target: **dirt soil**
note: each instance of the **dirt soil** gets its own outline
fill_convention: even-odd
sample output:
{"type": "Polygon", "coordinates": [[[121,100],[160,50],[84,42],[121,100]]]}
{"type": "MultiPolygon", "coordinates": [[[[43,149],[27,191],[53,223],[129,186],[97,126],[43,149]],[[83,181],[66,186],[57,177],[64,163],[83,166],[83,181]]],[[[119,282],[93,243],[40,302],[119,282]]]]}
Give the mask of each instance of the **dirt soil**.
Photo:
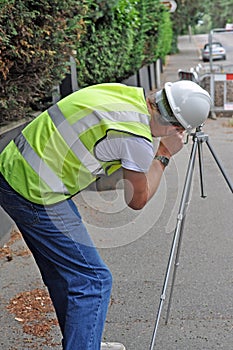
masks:
{"type": "MultiPolygon", "coordinates": [[[[21,329],[25,336],[23,337],[24,341],[24,349],[28,348],[33,349],[42,349],[55,347],[59,345],[61,346],[61,343],[56,341],[51,333],[54,327],[58,327],[58,323],[50,297],[45,287],[41,284],[38,288],[30,289],[32,288],[26,288],[21,292],[17,293],[10,298],[5,306],[6,311],[13,316],[12,325],[12,329],[16,324],[20,325],[21,329]]],[[[0,263],[7,264],[16,264],[18,259],[25,259],[25,263],[29,258],[32,259],[31,253],[25,245],[19,231],[14,229],[11,235],[11,240],[0,249],[0,263]]],[[[12,350],[17,350],[14,346],[9,349],[12,350]]],[[[20,346],[16,348],[19,350],[20,346]]]]}

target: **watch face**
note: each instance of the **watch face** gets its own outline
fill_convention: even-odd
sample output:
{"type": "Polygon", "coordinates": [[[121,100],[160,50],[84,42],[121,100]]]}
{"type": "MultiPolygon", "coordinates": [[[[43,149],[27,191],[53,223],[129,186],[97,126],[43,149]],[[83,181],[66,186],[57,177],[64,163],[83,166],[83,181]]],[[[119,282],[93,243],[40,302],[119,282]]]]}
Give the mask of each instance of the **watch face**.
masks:
{"type": "Polygon", "coordinates": [[[166,157],[164,157],[163,160],[164,164],[167,166],[169,162],[169,159],[166,157]]]}
{"type": "Polygon", "coordinates": [[[161,157],[160,161],[166,166],[168,165],[169,161],[169,159],[165,157],[161,157]]]}
{"type": "Polygon", "coordinates": [[[167,166],[169,162],[169,158],[168,158],[164,156],[155,156],[154,159],[160,160],[161,163],[166,167],[167,166]]]}

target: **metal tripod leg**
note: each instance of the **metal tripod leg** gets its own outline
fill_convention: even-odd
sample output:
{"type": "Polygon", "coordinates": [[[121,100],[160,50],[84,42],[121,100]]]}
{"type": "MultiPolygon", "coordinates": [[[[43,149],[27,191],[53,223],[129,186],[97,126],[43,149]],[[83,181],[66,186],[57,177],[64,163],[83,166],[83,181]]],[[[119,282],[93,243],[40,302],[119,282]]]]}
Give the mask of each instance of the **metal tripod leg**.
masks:
{"type": "Polygon", "coordinates": [[[165,320],[165,324],[168,324],[168,321],[170,313],[171,305],[172,301],[173,293],[175,282],[176,277],[177,269],[179,265],[179,260],[181,248],[181,246],[183,235],[183,229],[184,227],[185,215],[182,220],[180,230],[178,242],[177,247],[176,255],[175,260],[173,273],[171,286],[170,291],[166,316],[165,320]]]}
{"type": "Polygon", "coordinates": [[[233,191],[233,185],[230,179],[227,175],[223,168],[223,167],[217,156],[214,151],[212,146],[210,144],[208,140],[207,139],[206,143],[217,164],[228,185],[232,193],[233,191]]]}
{"type": "Polygon", "coordinates": [[[199,166],[200,182],[201,192],[201,196],[202,198],[206,198],[206,195],[204,193],[204,189],[203,174],[204,170],[203,165],[203,154],[202,147],[203,143],[204,142],[200,141],[198,143],[198,152],[199,166]]]}
{"type": "MultiPolygon", "coordinates": [[[[169,258],[165,277],[158,311],[155,325],[151,342],[150,346],[150,350],[153,350],[155,343],[156,336],[162,309],[166,294],[167,287],[173,259],[175,252],[178,239],[179,239],[179,246],[177,250],[177,259],[179,255],[181,243],[181,239],[186,211],[188,204],[189,196],[191,187],[192,179],[194,168],[198,142],[198,140],[195,136],[193,139],[193,145],[188,166],[188,169],[186,175],[184,187],[181,200],[179,211],[177,218],[177,222],[176,227],[174,233],[172,245],[169,258]]],[[[170,298],[171,300],[171,295],[170,298]]]]}
{"type": "MultiPolygon", "coordinates": [[[[168,305],[165,323],[166,325],[168,322],[171,307],[173,292],[176,276],[178,265],[179,267],[179,260],[183,235],[183,232],[186,215],[186,210],[183,215],[183,220],[182,220],[180,232],[177,246],[177,250],[176,255],[172,280],[168,305]]],[[[195,144],[196,142],[198,147],[199,170],[200,177],[201,195],[202,198],[206,198],[206,195],[204,193],[203,170],[203,157],[202,146],[203,142],[206,142],[207,138],[207,136],[202,133],[196,133],[193,139],[195,144]]],[[[187,189],[187,194],[185,198],[185,205],[184,210],[187,209],[191,185],[191,181],[189,182],[189,186],[187,189]]],[[[180,210],[182,210],[182,199],[181,202],[180,210]]]]}
{"type": "MultiPolygon", "coordinates": [[[[194,135],[193,140],[197,142],[198,148],[199,167],[200,175],[201,197],[206,199],[206,195],[204,194],[203,175],[203,157],[202,146],[204,142],[206,143],[210,150],[216,162],[226,181],[232,192],[233,192],[232,185],[230,179],[227,175],[222,166],[213,149],[209,143],[208,139],[208,135],[199,130],[194,135]]],[[[182,238],[183,234],[183,230],[185,218],[185,214],[181,225],[181,227],[178,243],[177,246],[177,251],[175,261],[170,294],[168,305],[166,318],[165,322],[167,325],[170,312],[171,305],[173,292],[176,276],[177,269],[179,265],[179,259],[181,247],[182,238]]]]}

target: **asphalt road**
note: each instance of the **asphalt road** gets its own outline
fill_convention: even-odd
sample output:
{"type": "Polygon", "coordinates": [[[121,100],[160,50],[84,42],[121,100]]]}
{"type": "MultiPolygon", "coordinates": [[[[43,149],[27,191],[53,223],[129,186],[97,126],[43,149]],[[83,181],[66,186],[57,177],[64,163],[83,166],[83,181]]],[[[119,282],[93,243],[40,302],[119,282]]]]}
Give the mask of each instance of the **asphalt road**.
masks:
{"type": "MultiPolygon", "coordinates": [[[[168,260],[189,158],[192,146],[192,138],[181,152],[174,157],[166,171],[158,192],[144,210],[135,212],[125,207],[120,184],[118,190],[101,192],[85,191],[74,198],[102,256],[112,271],[114,282],[111,301],[103,338],[109,341],[120,341],[126,345],[127,350],[140,350],[149,349],[168,260]]],[[[233,342],[233,253],[233,224],[232,211],[233,205],[232,194],[205,142],[203,146],[204,186],[207,198],[200,198],[200,180],[197,160],[195,167],[191,193],[184,229],[180,258],[180,263],[177,273],[168,326],[164,322],[171,281],[169,280],[168,288],[159,326],[154,349],[163,350],[216,350],[220,349],[231,350],[233,342]]],[[[57,325],[50,327],[45,338],[25,333],[24,322],[6,309],[13,297],[16,303],[20,299],[15,297],[20,293],[44,288],[40,276],[32,258],[29,254],[17,254],[25,249],[23,242],[19,240],[11,244],[13,252],[12,258],[0,257],[1,288],[0,293],[0,322],[1,330],[0,347],[5,350],[50,349],[61,350],[60,340],[61,336],[57,325]]],[[[204,130],[209,136],[209,140],[229,177],[233,178],[232,150],[233,142],[233,129],[229,124],[229,119],[219,118],[215,120],[207,120],[204,130]]],[[[169,58],[163,76],[163,81],[173,81],[177,79],[177,68],[187,69],[199,62],[197,47],[194,40],[190,41],[188,37],[182,37],[180,41],[180,53],[169,58]]],[[[52,312],[45,317],[55,317],[52,312]]],[[[25,310],[30,308],[24,305],[25,310]]]]}

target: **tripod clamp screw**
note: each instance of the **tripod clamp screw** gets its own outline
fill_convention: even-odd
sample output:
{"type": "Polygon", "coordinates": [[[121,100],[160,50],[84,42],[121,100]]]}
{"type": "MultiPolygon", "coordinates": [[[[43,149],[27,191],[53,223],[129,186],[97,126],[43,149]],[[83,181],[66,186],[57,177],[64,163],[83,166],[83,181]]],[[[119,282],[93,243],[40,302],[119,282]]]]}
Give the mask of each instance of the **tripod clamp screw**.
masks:
{"type": "Polygon", "coordinates": [[[206,134],[202,131],[199,131],[193,134],[193,140],[198,140],[198,142],[204,142],[208,141],[208,135],[206,134]]]}
{"type": "Polygon", "coordinates": [[[177,216],[177,220],[180,221],[184,220],[183,219],[183,216],[180,212],[177,216]]]}

